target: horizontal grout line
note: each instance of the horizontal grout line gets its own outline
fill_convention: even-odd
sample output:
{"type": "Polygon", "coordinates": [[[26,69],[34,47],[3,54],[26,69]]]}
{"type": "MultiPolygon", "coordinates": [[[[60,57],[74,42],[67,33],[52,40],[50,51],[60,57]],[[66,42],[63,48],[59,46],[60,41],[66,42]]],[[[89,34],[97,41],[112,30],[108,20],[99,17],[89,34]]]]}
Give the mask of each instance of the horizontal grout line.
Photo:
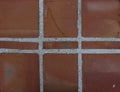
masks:
{"type": "Polygon", "coordinates": [[[55,42],[62,41],[78,41],[78,39],[76,38],[44,38],[44,41],[46,42],[50,42],[54,41],[52,42],[57,41],[55,42]]]}
{"type": "MultiPolygon", "coordinates": [[[[7,41],[20,42],[39,42],[39,38],[0,38],[0,41],[7,41]]],[[[116,41],[120,42],[120,38],[100,38],[94,37],[96,38],[92,37],[82,37],[82,41],[86,41],[90,42],[97,41],[110,41],[108,42],[112,41],[110,42],[116,41]]],[[[55,42],[66,41],[64,42],[70,41],[71,42],[80,40],[77,38],[44,38],[43,41],[46,42],[55,42]]]]}
{"type": "Polygon", "coordinates": [[[0,49],[0,53],[38,53],[38,50],[25,50],[13,49],[0,49]]]}
{"type": "MultiPolygon", "coordinates": [[[[20,42],[39,42],[39,38],[0,38],[0,41],[7,41],[20,42]]],[[[51,42],[54,41],[52,42],[57,41],[78,41],[78,39],[76,38],[44,38],[43,41],[46,42],[51,42]]]]}
{"type": "Polygon", "coordinates": [[[38,42],[40,40],[37,38],[0,38],[0,41],[7,41],[20,42],[38,42]]]}
{"type": "MultiPolygon", "coordinates": [[[[105,38],[91,37],[82,37],[82,41],[86,41],[90,42],[95,41],[109,41],[113,42],[114,41],[118,41],[119,43],[120,39],[120,38],[105,38]]],[[[55,42],[64,41],[78,41],[80,39],[76,38],[44,38],[44,41],[46,42],[50,42],[54,41],[52,42],[57,41],[55,42]]]]}
{"type": "MultiPolygon", "coordinates": [[[[120,49],[82,49],[81,53],[84,54],[120,54],[120,49]]],[[[63,53],[70,54],[75,54],[79,53],[79,49],[43,49],[43,54],[49,53],[53,54],[51,53],[59,54],[63,54],[61,53],[65,54],[63,53]]],[[[4,49],[0,49],[0,53],[39,53],[39,50],[26,50],[12,49],[6,49],[2,48],[4,49]]]]}
{"type": "Polygon", "coordinates": [[[88,42],[97,41],[107,41],[111,42],[116,41],[120,42],[120,38],[101,38],[93,37],[85,38],[87,37],[82,37],[82,41],[90,41],[88,42]]]}
{"type": "Polygon", "coordinates": [[[82,49],[82,54],[120,54],[120,49],[82,49]]]}
{"type": "Polygon", "coordinates": [[[43,49],[43,52],[44,54],[49,53],[53,53],[57,54],[62,53],[60,54],[64,53],[68,54],[73,53],[71,54],[78,53],[78,49],[50,49],[52,50],[48,49],[50,50],[43,49]]]}
{"type": "MultiPolygon", "coordinates": [[[[81,53],[84,54],[120,54],[120,49],[82,49],[81,53]]],[[[59,53],[57,54],[61,53],[62,55],[62,53],[71,54],[75,54],[79,53],[79,50],[77,49],[52,49],[50,50],[43,50],[43,53],[59,53]]]]}
{"type": "Polygon", "coordinates": [[[43,53],[57,53],[55,54],[59,53],[57,54],[61,53],[62,55],[62,53],[71,54],[75,54],[79,53],[86,54],[120,54],[120,49],[81,49],[83,50],[79,52],[79,49],[53,49],[49,50],[43,50],[43,53]]]}
{"type": "MultiPolygon", "coordinates": [[[[97,41],[112,41],[110,42],[116,41],[120,41],[120,38],[105,38],[91,37],[82,37],[82,41],[90,41],[88,42],[97,41]]],[[[57,41],[55,42],[64,41],[77,41],[81,39],[77,38],[44,38],[44,41],[46,42],[50,42],[54,41],[52,42],[57,41]]]]}

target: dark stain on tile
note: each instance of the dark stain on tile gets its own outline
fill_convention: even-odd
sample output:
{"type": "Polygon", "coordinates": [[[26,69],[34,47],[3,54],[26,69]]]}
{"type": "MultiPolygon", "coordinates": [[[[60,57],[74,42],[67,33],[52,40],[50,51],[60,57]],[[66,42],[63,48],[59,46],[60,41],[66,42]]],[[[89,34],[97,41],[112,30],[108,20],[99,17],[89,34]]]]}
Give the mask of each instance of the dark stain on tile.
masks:
{"type": "Polygon", "coordinates": [[[56,0],[58,1],[52,0],[45,0],[44,5],[45,6],[44,9],[45,9],[44,12],[45,10],[44,15],[44,29],[45,37],[76,37],[77,35],[77,0],[66,0],[68,1],[60,0],[56,0]]]}
{"type": "Polygon", "coordinates": [[[44,42],[43,47],[45,49],[74,49],[78,48],[78,43],[76,42],[44,42]]]}

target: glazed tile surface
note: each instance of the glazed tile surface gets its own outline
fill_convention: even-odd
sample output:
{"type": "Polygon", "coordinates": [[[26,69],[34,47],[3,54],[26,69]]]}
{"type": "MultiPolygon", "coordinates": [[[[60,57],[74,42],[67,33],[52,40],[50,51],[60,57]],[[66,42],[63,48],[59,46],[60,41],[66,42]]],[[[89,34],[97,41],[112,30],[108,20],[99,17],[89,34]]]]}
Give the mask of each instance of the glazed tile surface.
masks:
{"type": "Polygon", "coordinates": [[[118,92],[120,90],[119,85],[120,87],[120,61],[119,63],[120,59],[120,55],[116,54],[112,54],[94,55],[96,54],[92,55],[90,55],[86,54],[88,55],[83,55],[83,92],[107,92],[105,91],[114,92],[118,92]]]}
{"type": "Polygon", "coordinates": [[[117,38],[119,37],[120,27],[120,4],[119,0],[82,0],[82,26],[83,30],[82,28],[82,33],[84,37],[113,37],[117,38]]]}
{"type": "Polygon", "coordinates": [[[38,60],[38,55],[36,54],[0,54],[0,92],[35,92],[33,91],[39,92],[39,73],[38,69],[39,71],[38,60]]]}
{"type": "Polygon", "coordinates": [[[38,0],[0,0],[0,37],[37,37],[38,35],[38,0]]]}
{"type": "Polygon", "coordinates": [[[77,35],[77,0],[72,1],[74,0],[45,0],[44,3],[44,33],[45,37],[76,37],[77,35]]]}
{"type": "Polygon", "coordinates": [[[120,27],[120,0],[0,0],[0,92],[119,92],[120,90],[120,27]]]}
{"type": "Polygon", "coordinates": [[[78,77],[77,71],[78,73],[77,67],[78,69],[77,64],[77,55],[73,55],[72,53],[72,55],[62,54],[61,55],[57,54],[46,54],[48,55],[44,55],[44,80],[45,78],[44,84],[45,92],[77,92],[78,87],[77,85],[78,81],[77,83],[78,80],[77,77],[78,79],[77,75],[78,77]]]}

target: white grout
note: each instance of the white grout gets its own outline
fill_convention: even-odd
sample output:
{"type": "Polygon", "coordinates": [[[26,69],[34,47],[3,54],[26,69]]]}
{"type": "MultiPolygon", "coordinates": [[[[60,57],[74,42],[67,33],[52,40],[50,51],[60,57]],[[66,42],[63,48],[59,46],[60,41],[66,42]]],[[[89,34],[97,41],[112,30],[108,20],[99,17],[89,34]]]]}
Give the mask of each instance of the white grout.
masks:
{"type": "MultiPolygon", "coordinates": [[[[98,41],[106,41],[115,42],[119,42],[120,40],[120,38],[106,38],[92,37],[86,37],[78,38],[80,37],[76,38],[44,38],[44,41],[47,42],[53,42],[51,41],[55,42],[54,41],[58,42],[63,41],[76,41],[80,40],[89,42],[98,41]]],[[[79,24],[80,26],[80,23],[79,24]]]]}
{"type": "MultiPolygon", "coordinates": [[[[105,38],[91,37],[82,37],[82,42],[83,41],[91,42],[96,41],[101,42],[99,41],[103,41],[116,42],[120,42],[120,38],[105,38]]],[[[0,41],[7,41],[20,42],[39,42],[39,39],[37,38],[0,38],[0,41]]],[[[80,39],[78,38],[44,38],[43,41],[46,42],[57,42],[66,41],[64,42],[69,41],[71,42],[80,40],[81,38],[80,39]]]]}
{"type": "MultiPolygon", "coordinates": [[[[120,40],[120,38],[106,38],[92,37],[82,37],[82,39],[78,37],[79,38],[44,38],[45,43],[46,42],[50,42],[54,41],[58,42],[63,41],[71,41],[69,42],[73,41],[77,41],[80,40],[89,42],[98,41],[104,41],[115,42],[119,42],[120,40]]],[[[80,23],[79,24],[80,26],[80,23]]]]}
{"type": "Polygon", "coordinates": [[[19,42],[38,42],[40,40],[37,38],[0,38],[0,41],[6,41],[19,42]]]}
{"type": "Polygon", "coordinates": [[[1,48],[0,51],[0,53],[38,53],[38,50],[25,50],[13,49],[7,49],[1,48]]]}
{"type": "Polygon", "coordinates": [[[120,54],[120,49],[82,49],[82,53],[85,54],[120,54]]]}
{"type": "Polygon", "coordinates": [[[44,49],[43,52],[44,54],[49,53],[62,54],[66,53],[67,54],[73,54],[78,53],[78,49],[44,49]]]}
{"type": "Polygon", "coordinates": [[[120,38],[104,38],[92,37],[86,37],[88,38],[82,37],[82,41],[89,41],[90,42],[95,41],[99,42],[97,41],[103,41],[116,42],[120,42],[120,38]]]}
{"type": "Polygon", "coordinates": [[[81,0],[78,0],[78,92],[82,92],[82,23],[81,20],[82,22],[81,17],[81,0]]]}
{"type": "MultiPolygon", "coordinates": [[[[63,53],[70,54],[75,54],[79,53],[80,54],[81,52],[81,59],[79,54],[78,60],[79,59],[82,60],[82,54],[120,54],[120,49],[80,49],[82,50],[78,49],[45,49],[44,48],[43,53],[47,54],[45,53],[59,54],[65,54],[63,53]]],[[[82,61],[81,64],[80,62],[79,62],[81,66],[82,61]]]]}
{"type": "Polygon", "coordinates": [[[86,54],[120,54],[120,49],[81,49],[83,50],[75,49],[43,49],[42,52],[41,52],[37,50],[27,50],[13,49],[7,49],[1,48],[0,51],[0,53],[40,53],[44,54],[48,53],[55,54],[65,54],[63,53],[68,54],[75,54],[79,53],[86,54]]]}
{"type": "Polygon", "coordinates": [[[70,41],[68,42],[78,41],[78,39],[76,38],[44,38],[44,41],[47,42],[57,42],[66,41],[64,42],[70,41]]]}
{"type": "Polygon", "coordinates": [[[43,24],[44,18],[43,20],[44,16],[43,18],[44,13],[43,15],[44,11],[44,0],[39,0],[39,70],[40,74],[39,72],[40,76],[40,92],[44,92],[44,85],[43,72],[43,46],[44,32],[44,22],[43,24]]]}

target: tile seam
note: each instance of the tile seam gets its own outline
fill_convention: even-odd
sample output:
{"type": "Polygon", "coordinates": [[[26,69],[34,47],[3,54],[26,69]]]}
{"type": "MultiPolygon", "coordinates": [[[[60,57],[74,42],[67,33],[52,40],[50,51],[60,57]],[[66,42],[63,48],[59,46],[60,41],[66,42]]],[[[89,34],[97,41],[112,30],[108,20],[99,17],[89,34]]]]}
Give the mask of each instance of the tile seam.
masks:
{"type": "Polygon", "coordinates": [[[61,54],[65,54],[63,53],[68,54],[73,54],[78,53],[78,49],[44,49],[43,52],[44,54],[48,53],[61,54]]]}
{"type": "Polygon", "coordinates": [[[33,54],[34,53],[38,53],[38,50],[26,50],[14,49],[7,49],[1,48],[0,51],[0,53],[29,53],[33,54]]]}
{"type": "Polygon", "coordinates": [[[81,26],[82,28],[81,19],[81,0],[78,0],[78,92],[82,92],[82,29],[81,26]]]}
{"type": "Polygon", "coordinates": [[[67,41],[71,41],[69,42],[74,41],[78,41],[78,39],[76,38],[44,38],[44,42],[54,42],[67,41]]]}
{"type": "Polygon", "coordinates": [[[87,42],[98,41],[96,42],[101,41],[105,41],[114,42],[118,42],[116,41],[120,42],[120,38],[104,38],[92,37],[82,37],[82,41],[89,41],[87,42]]]}
{"type": "MultiPolygon", "coordinates": [[[[110,41],[110,42],[119,42],[120,41],[120,38],[99,38],[99,37],[82,37],[82,41],[88,41],[88,42],[92,42],[92,41],[110,41]]],[[[39,42],[39,38],[0,38],[0,41],[12,41],[12,42],[39,42]]],[[[70,41],[71,42],[71,41],[78,41],[79,40],[79,38],[45,38],[43,39],[43,42],[54,42],[55,40],[56,42],[60,42],[60,41],[70,41]]],[[[81,38],[80,39],[81,39],[81,38]]]]}
{"type": "Polygon", "coordinates": [[[120,54],[120,49],[82,49],[82,53],[85,54],[120,54]]]}
{"type": "Polygon", "coordinates": [[[40,74],[39,72],[40,82],[40,92],[44,92],[44,88],[43,84],[44,86],[43,81],[44,81],[43,78],[43,42],[44,37],[44,33],[43,29],[44,31],[43,25],[44,27],[43,19],[44,21],[43,16],[44,7],[43,3],[44,5],[44,0],[39,0],[39,70],[40,74]]]}
{"type": "MultiPolygon", "coordinates": [[[[81,49],[81,54],[120,54],[120,49],[81,49]]],[[[80,53],[79,50],[80,49],[43,49],[42,52],[42,54],[48,54],[46,53],[57,54],[65,54],[63,53],[68,54],[75,54],[80,53]]],[[[34,53],[38,53],[39,55],[40,51],[38,50],[28,50],[14,49],[7,49],[1,48],[0,51],[0,53],[32,53],[30,54],[34,53]]]]}

